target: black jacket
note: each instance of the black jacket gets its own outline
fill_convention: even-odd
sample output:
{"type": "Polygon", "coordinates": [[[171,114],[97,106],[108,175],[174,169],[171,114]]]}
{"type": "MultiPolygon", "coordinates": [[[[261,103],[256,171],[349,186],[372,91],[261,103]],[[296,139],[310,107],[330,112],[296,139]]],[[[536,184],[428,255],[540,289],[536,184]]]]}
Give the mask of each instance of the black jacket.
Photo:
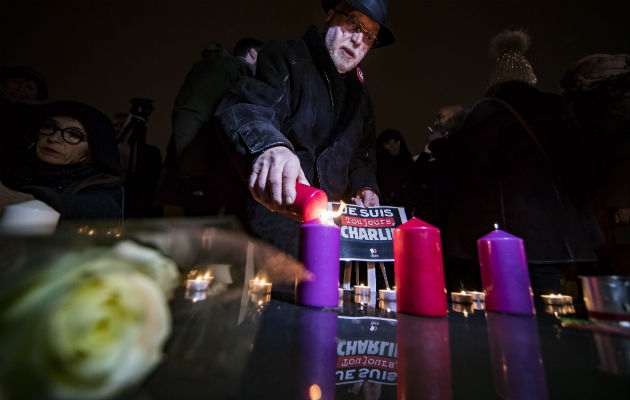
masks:
{"type": "MultiPolygon", "coordinates": [[[[247,176],[256,157],[269,148],[280,145],[292,149],[300,160],[302,169],[311,184],[324,190],[331,201],[347,198],[361,188],[371,188],[378,193],[375,173],[374,124],[371,100],[367,90],[359,78],[360,69],[342,75],[338,73],[326,48],[321,33],[311,26],[301,40],[275,41],[265,46],[258,57],[256,78],[244,78],[224,98],[216,114],[222,125],[226,140],[242,175],[247,176]]],[[[297,225],[291,224],[288,218],[263,210],[250,198],[246,223],[254,234],[273,243],[291,253],[297,253],[297,225]],[[268,224],[286,224],[281,227],[270,228],[268,224]]]]}
{"type": "Polygon", "coordinates": [[[499,223],[502,229],[524,239],[527,256],[530,263],[554,263],[592,261],[596,260],[594,251],[598,228],[587,200],[584,168],[585,150],[580,126],[564,100],[560,96],[541,92],[525,83],[511,82],[499,85],[491,95],[501,99],[516,109],[538,138],[550,162],[548,162],[527,132],[505,106],[491,99],[483,99],[473,108],[460,132],[448,139],[449,145],[440,149],[431,147],[435,157],[453,163],[450,178],[449,210],[444,235],[446,256],[468,259],[476,259],[476,240],[492,230],[494,223],[499,223]]]}

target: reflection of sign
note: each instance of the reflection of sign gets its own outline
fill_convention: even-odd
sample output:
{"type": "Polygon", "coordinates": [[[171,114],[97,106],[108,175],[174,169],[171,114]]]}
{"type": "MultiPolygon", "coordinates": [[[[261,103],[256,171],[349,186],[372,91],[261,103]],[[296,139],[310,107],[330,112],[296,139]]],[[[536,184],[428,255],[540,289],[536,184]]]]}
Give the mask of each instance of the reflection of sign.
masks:
{"type": "Polygon", "coordinates": [[[396,368],[398,347],[396,341],[396,320],[366,317],[347,317],[339,316],[338,321],[337,368],[336,377],[337,385],[364,384],[368,382],[379,385],[396,385],[397,375],[396,368]]]}
{"type": "MultiPolygon", "coordinates": [[[[407,221],[404,209],[396,207],[373,207],[367,208],[354,205],[348,205],[340,217],[335,218],[335,222],[341,229],[341,241],[340,260],[374,261],[393,261],[393,232],[396,227],[407,221]]],[[[337,210],[340,203],[328,203],[329,210],[337,210]]]]}

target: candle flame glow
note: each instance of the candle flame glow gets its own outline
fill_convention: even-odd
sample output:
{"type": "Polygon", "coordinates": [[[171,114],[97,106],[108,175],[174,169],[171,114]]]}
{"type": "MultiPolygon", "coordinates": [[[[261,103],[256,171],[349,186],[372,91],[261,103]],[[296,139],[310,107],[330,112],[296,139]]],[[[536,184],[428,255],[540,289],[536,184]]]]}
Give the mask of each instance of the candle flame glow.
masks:
{"type": "Polygon", "coordinates": [[[331,225],[334,225],[333,219],[338,217],[342,214],[346,207],[346,203],[342,201],[340,201],[340,205],[337,211],[335,211],[321,210],[319,219],[324,223],[331,225]]]}

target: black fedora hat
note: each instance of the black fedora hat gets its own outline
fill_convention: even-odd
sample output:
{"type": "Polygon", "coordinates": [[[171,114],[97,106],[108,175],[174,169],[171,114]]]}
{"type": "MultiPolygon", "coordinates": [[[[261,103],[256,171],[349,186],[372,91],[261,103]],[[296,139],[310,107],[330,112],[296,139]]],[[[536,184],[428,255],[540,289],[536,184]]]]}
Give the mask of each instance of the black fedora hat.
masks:
{"type": "MultiPolygon", "coordinates": [[[[377,43],[373,46],[374,48],[387,46],[395,42],[394,36],[390,29],[385,25],[385,21],[387,12],[388,0],[343,0],[346,3],[351,7],[367,16],[381,25],[377,38],[377,43]]],[[[324,11],[328,12],[328,10],[335,8],[342,0],[323,0],[321,1],[324,11]]]]}

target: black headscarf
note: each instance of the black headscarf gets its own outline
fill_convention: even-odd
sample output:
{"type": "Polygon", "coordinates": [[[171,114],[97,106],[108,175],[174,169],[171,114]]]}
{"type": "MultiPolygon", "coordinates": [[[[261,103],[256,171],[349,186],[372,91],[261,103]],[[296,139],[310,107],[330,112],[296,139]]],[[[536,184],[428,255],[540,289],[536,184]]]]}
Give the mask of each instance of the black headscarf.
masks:
{"type": "Polygon", "coordinates": [[[44,109],[44,118],[49,118],[57,116],[65,116],[74,118],[81,122],[87,133],[88,142],[92,167],[99,172],[104,172],[118,176],[120,175],[120,159],[118,149],[116,143],[116,136],[111,122],[108,117],[96,109],[88,105],[74,101],[58,101],[46,105],[44,109]]]}

